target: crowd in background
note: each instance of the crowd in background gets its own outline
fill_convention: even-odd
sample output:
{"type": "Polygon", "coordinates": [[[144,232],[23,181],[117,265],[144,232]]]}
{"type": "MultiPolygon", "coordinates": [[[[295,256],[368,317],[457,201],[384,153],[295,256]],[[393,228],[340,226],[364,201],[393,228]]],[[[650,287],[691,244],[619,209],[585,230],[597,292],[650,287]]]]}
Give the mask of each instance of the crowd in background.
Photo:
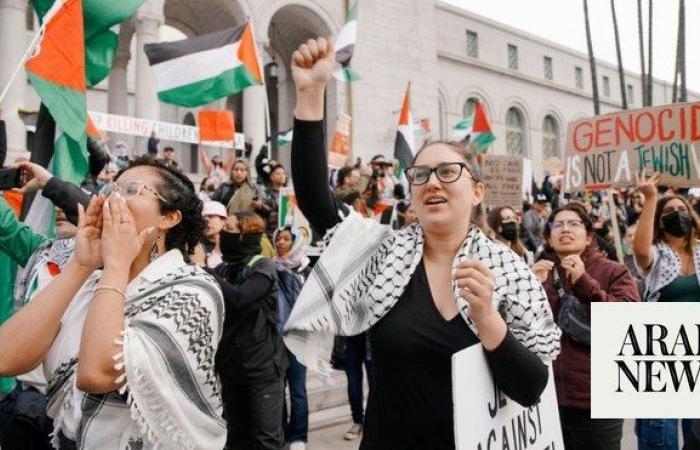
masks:
{"type": "MultiPolygon", "coordinates": [[[[72,448],[83,439],[78,425],[65,415],[54,425],[45,410],[75,407],[74,400],[100,402],[98,395],[113,391],[112,380],[127,370],[110,366],[110,342],[99,343],[100,327],[116,314],[109,305],[69,303],[86,291],[124,297],[132,308],[125,313],[130,321],[162,325],[138,292],[151,289],[151,295],[168,297],[167,286],[145,278],[138,289],[114,287],[129,274],[109,273],[109,261],[92,261],[89,249],[96,221],[114,220],[113,240],[126,246],[113,249],[110,257],[128,267],[145,266],[167,255],[174,267],[159,267],[158,277],[181,279],[191,290],[179,294],[199,298],[212,315],[210,331],[198,333],[204,351],[216,353],[216,368],[201,368],[200,354],[185,350],[196,379],[215,394],[214,371],[221,382],[222,412],[213,403],[201,407],[214,412],[197,419],[199,424],[217,431],[216,413],[226,418],[226,448],[280,448],[287,442],[292,450],[304,448],[308,438],[307,370],[284,345],[281,332],[316,258],[309,258],[314,230],[279,223],[280,189],[290,185],[286,168],[261,149],[256,159],[200,155],[205,175],[195,193],[170,147],[160,148],[156,135],[151,136],[144,156],[134,156],[125,142],[117,142],[109,148],[102,142],[90,141],[89,175],[78,189],[28,161],[15,161],[28,175],[29,183],[0,197],[0,250],[4,274],[16,280],[15,286],[0,293],[5,323],[0,330],[0,373],[18,375],[16,381],[5,378],[0,406],[0,445],[4,449],[49,448],[50,433],[61,448],[72,448]],[[40,235],[18,219],[23,198],[39,190],[56,206],[54,237],[40,235]],[[154,203],[129,215],[111,193],[115,192],[130,201],[150,193],[154,203]],[[47,315],[44,287],[51,285],[54,294],[65,291],[63,307],[47,315]],[[122,224],[151,220],[153,237],[117,229],[122,224]],[[57,397],[56,388],[65,389],[68,373],[88,395],[57,397]],[[23,334],[3,339],[32,321],[44,324],[46,336],[23,334]],[[117,281],[98,284],[84,267],[101,268],[117,281]],[[146,252],[126,244],[152,238],[154,243],[146,252]],[[29,357],[8,346],[37,345],[29,357]],[[80,282],[66,287],[66,273],[78,273],[80,282]],[[68,321],[71,316],[87,318],[83,329],[68,321]],[[156,220],[147,210],[157,204],[163,214],[156,220]],[[81,263],[76,265],[70,255],[83,251],[81,263]],[[203,268],[187,273],[187,260],[203,268]],[[85,342],[85,333],[93,333],[95,342],[85,342]],[[227,306],[217,317],[217,301],[227,306]],[[20,267],[15,275],[4,267],[20,267]],[[209,293],[214,285],[222,297],[209,293]],[[44,370],[31,370],[43,362],[44,370]],[[81,365],[75,367],[79,349],[81,365]]],[[[585,317],[591,302],[700,301],[700,218],[700,198],[696,192],[659,186],[653,174],[641,174],[635,187],[607,191],[570,194],[563,191],[561,175],[547,176],[522,205],[480,205],[473,214],[473,221],[487,236],[507,247],[524,260],[542,284],[554,316],[564,331],[554,373],[566,449],[619,449],[623,421],[590,419],[590,339],[583,330],[563,326],[559,321],[571,316],[585,317]]],[[[397,230],[414,226],[418,220],[405,175],[395,170],[395,163],[378,154],[366,165],[361,162],[330,171],[330,188],[337,200],[366,218],[372,218],[397,230]]],[[[366,333],[334,340],[333,365],[345,371],[353,423],[343,438],[353,440],[363,436],[365,372],[370,390],[373,386],[372,350],[366,333]]],[[[640,448],[679,449],[678,421],[641,419],[635,424],[640,448]]],[[[115,409],[111,420],[130,421],[121,408],[129,402],[114,392],[115,409]]],[[[685,443],[694,441],[691,420],[681,421],[685,443]]],[[[94,433],[110,434],[95,422],[94,433]]],[[[174,306],[172,314],[188,314],[174,306]]],[[[136,361],[150,355],[130,355],[136,361]]],[[[166,436],[168,429],[152,431],[166,436]]]]}

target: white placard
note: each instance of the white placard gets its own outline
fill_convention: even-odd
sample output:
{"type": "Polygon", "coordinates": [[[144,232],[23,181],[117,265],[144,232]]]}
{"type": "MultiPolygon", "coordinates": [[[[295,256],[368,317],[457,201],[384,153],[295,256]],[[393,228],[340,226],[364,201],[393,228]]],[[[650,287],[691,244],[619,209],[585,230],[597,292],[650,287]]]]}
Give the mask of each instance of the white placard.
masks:
{"type": "Polygon", "coordinates": [[[241,133],[236,133],[233,147],[230,142],[208,142],[200,143],[199,138],[199,128],[195,126],[184,125],[120,115],[89,111],[89,114],[96,128],[101,131],[112,132],[129,135],[149,137],[154,130],[158,138],[162,140],[229,148],[244,149],[245,143],[245,136],[241,133]]]}
{"type": "Polygon", "coordinates": [[[523,407],[498,390],[494,384],[482,345],[477,344],[455,354],[452,358],[452,371],[455,435],[456,450],[530,449],[535,450],[564,450],[552,370],[550,365],[548,383],[537,405],[528,408],[523,407]]]}
{"type": "Polygon", "coordinates": [[[592,304],[591,369],[591,414],[593,418],[700,418],[700,302],[656,303],[596,302],[592,304]]]}

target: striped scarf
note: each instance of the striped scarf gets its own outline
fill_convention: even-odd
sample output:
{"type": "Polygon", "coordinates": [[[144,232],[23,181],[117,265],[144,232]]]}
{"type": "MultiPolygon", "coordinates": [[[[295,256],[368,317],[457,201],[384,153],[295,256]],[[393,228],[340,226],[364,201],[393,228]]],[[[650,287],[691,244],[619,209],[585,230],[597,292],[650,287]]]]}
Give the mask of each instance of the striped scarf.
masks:
{"type": "MultiPolygon", "coordinates": [[[[309,368],[323,374],[330,373],[329,363],[334,335],[352,336],[366,331],[386,315],[401,297],[423,256],[424,235],[419,223],[396,232],[352,211],[346,218],[327,233],[322,243],[323,252],[302,290],[285,327],[285,343],[300,361],[309,368]]],[[[491,240],[477,227],[472,227],[453,261],[454,268],[461,259],[476,259],[485,264],[495,277],[495,289],[492,300],[513,335],[531,351],[546,362],[554,359],[559,351],[560,329],[555,325],[544,289],[524,261],[508,248],[491,240]]],[[[459,295],[459,291],[453,281],[452,289],[461,316],[478,337],[479,331],[468,316],[469,303],[459,295]]]]}

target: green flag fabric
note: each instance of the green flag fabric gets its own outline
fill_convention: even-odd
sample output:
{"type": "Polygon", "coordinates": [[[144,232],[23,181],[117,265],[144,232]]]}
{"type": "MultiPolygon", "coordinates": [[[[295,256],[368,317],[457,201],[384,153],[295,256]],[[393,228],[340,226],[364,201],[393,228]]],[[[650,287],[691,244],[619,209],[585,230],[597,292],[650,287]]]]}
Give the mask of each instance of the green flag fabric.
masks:
{"type": "MultiPolygon", "coordinates": [[[[111,28],[133,15],[145,0],[115,0],[111,1],[97,0],[83,0],[83,10],[85,34],[86,69],[87,83],[89,87],[94,86],[107,77],[111,67],[118,43],[118,35],[111,28]]],[[[51,7],[55,0],[32,0],[32,4],[41,22],[46,13],[51,7]]]]}

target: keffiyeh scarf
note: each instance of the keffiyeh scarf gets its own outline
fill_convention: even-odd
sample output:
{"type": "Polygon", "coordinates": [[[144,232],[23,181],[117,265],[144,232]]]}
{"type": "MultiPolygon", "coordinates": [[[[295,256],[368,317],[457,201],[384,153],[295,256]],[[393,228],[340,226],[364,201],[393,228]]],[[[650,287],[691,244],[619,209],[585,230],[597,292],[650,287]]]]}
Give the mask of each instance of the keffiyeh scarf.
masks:
{"type": "Polygon", "coordinates": [[[75,246],[75,238],[69,239],[61,239],[47,240],[37,248],[28,261],[24,268],[17,273],[14,293],[15,303],[15,310],[19,309],[27,303],[38,291],[44,287],[40,281],[43,280],[49,280],[60,272],[73,254],[75,246]],[[56,273],[51,272],[56,269],[56,273]]]}
{"type": "MultiPolygon", "coordinates": [[[[224,315],[224,305],[221,292],[214,279],[196,266],[184,265],[155,282],[141,287],[136,294],[128,297],[125,304],[125,329],[117,343],[122,345],[122,351],[115,356],[115,369],[125,371],[116,383],[126,382],[119,391],[103,395],[81,394],[82,414],[76,440],[79,449],[206,449],[223,448],[226,440],[226,424],[222,416],[222,402],[214,366],[214,358],[222,332],[224,315]]],[[[68,404],[74,399],[76,364],[71,364],[60,377],[63,381],[52,386],[50,405],[68,404]]]]}
{"type": "MultiPolygon", "coordinates": [[[[352,336],[368,330],[391,310],[403,293],[423,256],[424,235],[419,223],[398,231],[351,213],[327,233],[323,240],[323,252],[302,290],[285,328],[285,342],[289,348],[304,365],[320,373],[329,373],[328,363],[334,335],[352,336]]],[[[486,265],[494,275],[496,286],[492,301],[504,319],[511,333],[532,352],[546,362],[554,359],[559,351],[560,330],[554,322],[546,295],[541,285],[524,261],[508,248],[489,239],[476,227],[472,227],[454,260],[453,267],[462,259],[477,259],[486,265]]],[[[457,286],[452,286],[461,316],[478,337],[478,330],[468,316],[468,302],[459,296],[457,286]]]]}

